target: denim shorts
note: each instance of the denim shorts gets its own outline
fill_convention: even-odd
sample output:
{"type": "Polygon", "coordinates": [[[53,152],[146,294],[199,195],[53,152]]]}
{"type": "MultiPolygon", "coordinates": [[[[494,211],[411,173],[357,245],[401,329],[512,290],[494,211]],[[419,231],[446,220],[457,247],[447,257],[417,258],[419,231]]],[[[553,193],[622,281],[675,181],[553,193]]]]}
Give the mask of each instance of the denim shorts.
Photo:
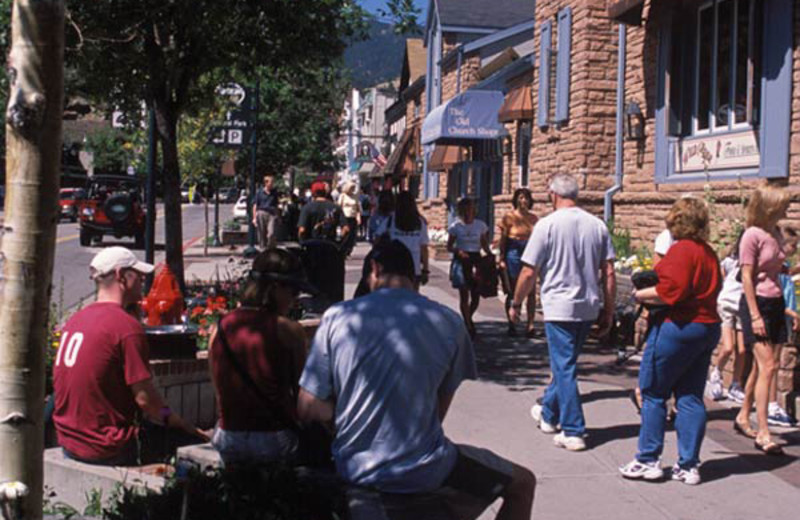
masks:
{"type": "Polygon", "coordinates": [[[216,428],[212,437],[211,444],[218,451],[225,465],[236,464],[255,464],[273,462],[279,460],[293,460],[298,454],[298,438],[291,430],[267,431],[227,431],[220,428],[216,428]]]}

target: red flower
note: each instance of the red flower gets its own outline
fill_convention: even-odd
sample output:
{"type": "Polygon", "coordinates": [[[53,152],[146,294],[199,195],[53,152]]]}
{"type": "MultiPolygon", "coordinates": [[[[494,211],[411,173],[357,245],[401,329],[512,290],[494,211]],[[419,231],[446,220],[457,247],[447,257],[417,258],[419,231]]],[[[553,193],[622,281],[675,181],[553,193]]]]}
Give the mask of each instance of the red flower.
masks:
{"type": "Polygon", "coordinates": [[[195,318],[203,313],[205,309],[201,306],[197,306],[192,309],[191,314],[191,318],[195,318]]]}

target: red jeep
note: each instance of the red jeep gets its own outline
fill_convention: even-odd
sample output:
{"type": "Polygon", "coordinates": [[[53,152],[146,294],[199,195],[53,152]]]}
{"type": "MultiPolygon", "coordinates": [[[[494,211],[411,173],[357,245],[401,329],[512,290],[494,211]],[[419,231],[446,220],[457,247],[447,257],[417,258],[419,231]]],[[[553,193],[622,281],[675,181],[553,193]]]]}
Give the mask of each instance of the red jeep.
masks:
{"type": "Polygon", "coordinates": [[[145,212],[142,206],[142,191],[141,184],[135,177],[104,175],[96,175],[89,180],[86,197],[80,207],[80,234],[79,238],[81,246],[90,246],[92,241],[101,242],[103,235],[112,235],[117,238],[134,236],[135,248],[144,248],[145,226],[145,212]]]}
{"type": "Polygon", "coordinates": [[[61,188],[59,194],[59,199],[60,213],[59,218],[68,218],[71,222],[75,222],[78,220],[79,208],[85,196],[85,191],[81,188],[61,188]]]}

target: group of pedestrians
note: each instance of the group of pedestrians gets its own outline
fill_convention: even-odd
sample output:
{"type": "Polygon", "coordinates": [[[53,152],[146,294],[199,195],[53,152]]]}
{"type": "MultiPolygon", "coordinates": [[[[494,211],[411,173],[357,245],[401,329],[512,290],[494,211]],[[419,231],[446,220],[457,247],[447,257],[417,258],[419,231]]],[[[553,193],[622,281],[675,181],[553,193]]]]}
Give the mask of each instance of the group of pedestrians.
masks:
{"type": "MultiPolygon", "coordinates": [[[[299,259],[286,249],[267,248],[254,261],[245,283],[241,306],[222,317],[210,340],[210,370],[219,408],[219,421],[213,433],[200,431],[169,409],[153,386],[143,328],[124,308],[140,298],[142,276],[153,269],[122,248],[107,248],[93,259],[90,271],[98,286],[98,301],[72,317],[65,326],[55,365],[55,422],[59,442],[68,457],[95,464],[134,464],[164,456],[180,444],[210,439],[227,466],[280,462],[330,466],[348,486],[348,497],[359,504],[355,517],[382,518],[388,497],[424,494],[446,509],[476,516],[497,498],[504,499],[497,519],[530,519],[536,481],[532,472],[487,450],[452,443],[441,426],[460,383],[477,377],[474,352],[475,266],[481,251],[490,254],[487,225],[476,219],[474,201],[458,201],[458,219],[450,226],[448,246],[461,270],[459,289],[461,316],[418,293],[428,274],[427,225],[410,193],[381,192],[369,224],[374,242],[365,264],[365,295],[328,308],[310,344],[302,327],[288,317],[299,293],[311,291],[299,259]],[[156,454],[152,439],[171,439],[156,454]]],[[[784,264],[792,249],[777,227],[790,201],[786,190],[767,184],[754,191],[747,208],[747,226],[738,244],[738,258],[724,277],[717,256],[708,243],[710,219],[706,203],[690,196],[676,201],[665,219],[671,242],[655,267],[656,284],[636,291],[633,298],[649,306],[652,323],[640,369],[641,421],[637,454],[619,470],[625,478],[660,480],[668,401],[674,395],[679,457],[670,476],[687,484],[700,483],[700,449],[707,424],[703,396],[712,356],[723,330],[741,324],[742,343],[755,359],[734,426],[766,454],[782,453],[769,431],[769,402],[776,369],[777,348],[787,340],[787,306],[780,275],[791,272],[784,264]],[[722,288],[731,276],[742,285],[737,308],[722,288]],[[748,419],[755,402],[758,428],[753,430],[748,419]]],[[[552,379],[530,413],[543,434],[552,434],[554,445],[572,451],[586,450],[586,427],[577,380],[578,356],[590,335],[604,337],[613,323],[616,296],[615,253],[606,224],[578,206],[579,186],[573,175],[557,174],[547,185],[552,213],[538,220],[531,214],[532,198],[525,189],[514,194],[513,211],[501,222],[501,267],[509,278],[508,316],[512,335],[527,301],[529,333],[532,329],[533,295],[539,285],[552,379]]],[[[316,185],[300,219],[300,237],[331,233],[330,227],[350,225],[323,185],[316,185]]],[[[730,357],[735,350],[725,346],[721,355],[730,357]]]]}

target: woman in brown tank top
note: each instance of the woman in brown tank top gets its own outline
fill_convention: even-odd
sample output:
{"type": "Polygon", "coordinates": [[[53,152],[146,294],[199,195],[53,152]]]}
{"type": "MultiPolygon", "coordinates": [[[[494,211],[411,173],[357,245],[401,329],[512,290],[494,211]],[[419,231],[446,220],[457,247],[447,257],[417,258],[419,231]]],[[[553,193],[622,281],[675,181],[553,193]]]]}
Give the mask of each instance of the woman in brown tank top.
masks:
{"type": "Polygon", "coordinates": [[[219,452],[225,464],[255,464],[280,460],[294,460],[298,454],[296,403],[298,384],[307,353],[307,341],[302,327],[286,317],[304,283],[299,259],[287,251],[273,248],[262,253],[255,259],[242,294],[242,305],[222,318],[210,341],[209,362],[218,405],[219,419],[211,442],[219,452]]]}

